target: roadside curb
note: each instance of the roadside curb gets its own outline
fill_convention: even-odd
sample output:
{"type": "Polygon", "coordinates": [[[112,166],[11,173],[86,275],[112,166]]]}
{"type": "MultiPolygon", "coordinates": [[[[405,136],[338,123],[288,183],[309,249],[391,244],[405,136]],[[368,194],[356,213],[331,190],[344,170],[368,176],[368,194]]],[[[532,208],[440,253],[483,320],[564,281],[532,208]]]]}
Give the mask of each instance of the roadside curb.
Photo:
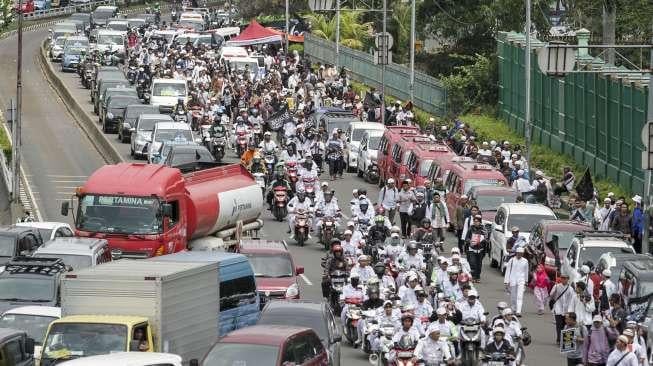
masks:
{"type": "Polygon", "coordinates": [[[103,132],[90,114],[88,114],[74,97],[57,74],[48,60],[45,51],[45,41],[43,41],[38,53],[37,58],[46,79],[50,85],[61,99],[68,110],[104,160],[109,164],[116,164],[125,161],[120,154],[104,135],[103,132]]]}

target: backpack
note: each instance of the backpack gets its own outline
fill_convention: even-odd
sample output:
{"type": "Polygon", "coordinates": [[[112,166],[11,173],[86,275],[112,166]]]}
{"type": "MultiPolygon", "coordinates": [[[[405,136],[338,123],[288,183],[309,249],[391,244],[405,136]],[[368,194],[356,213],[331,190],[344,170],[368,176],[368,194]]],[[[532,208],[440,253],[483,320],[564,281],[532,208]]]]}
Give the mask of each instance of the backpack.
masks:
{"type": "Polygon", "coordinates": [[[535,193],[539,200],[543,200],[546,198],[547,194],[547,188],[545,182],[538,182],[538,185],[536,189],[535,193]]]}

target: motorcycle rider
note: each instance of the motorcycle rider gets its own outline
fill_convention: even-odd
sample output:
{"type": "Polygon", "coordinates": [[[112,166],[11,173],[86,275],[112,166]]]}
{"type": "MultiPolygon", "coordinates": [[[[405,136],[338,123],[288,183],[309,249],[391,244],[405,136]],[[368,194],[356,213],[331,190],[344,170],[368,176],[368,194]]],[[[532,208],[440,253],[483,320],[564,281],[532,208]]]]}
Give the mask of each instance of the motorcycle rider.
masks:
{"type": "Polygon", "coordinates": [[[270,184],[270,188],[267,194],[268,209],[271,210],[272,208],[274,193],[274,187],[282,187],[286,188],[286,192],[289,197],[291,197],[293,192],[290,183],[285,179],[285,174],[277,172],[275,174],[275,178],[270,184]]]}
{"type": "MultiPolygon", "coordinates": [[[[341,295],[341,300],[344,300],[353,298],[364,299],[364,295],[363,290],[359,287],[360,281],[357,273],[351,272],[349,279],[349,283],[343,287],[343,291],[341,295]]],[[[347,324],[346,319],[347,311],[350,305],[345,302],[341,314],[341,321],[343,325],[347,324]]]]}
{"type": "Polygon", "coordinates": [[[422,256],[418,251],[418,244],[414,241],[410,241],[406,247],[406,249],[397,259],[397,263],[398,267],[402,262],[404,267],[405,268],[414,267],[421,271],[425,268],[424,260],[422,256]]]}
{"type": "Polygon", "coordinates": [[[339,227],[339,219],[341,215],[341,211],[336,200],[333,199],[334,191],[324,192],[324,201],[318,203],[317,207],[317,211],[321,213],[322,216],[316,220],[316,227],[319,238],[321,235],[321,228],[323,221],[322,217],[331,217],[334,222],[336,233],[339,227]]]}
{"type": "Polygon", "coordinates": [[[256,154],[257,154],[256,147],[251,141],[248,145],[248,149],[242,154],[241,159],[241,164],[245,166],[245,167],[249,166],[249,165],[256,154]]]}
{"type": "Polygon", "coordinates": [[[213,124],[211,126],[208,131],[211,136],[211,137],[218,138],[222,138],[226,136],[227,131],[225,127],[221,122],[221,120],[220,116],[216,116],[213,120],[213,124]]]}
{"type": "Polygon", "coordinates": [[[359,249],[357,243],[352,240],[352,234],[351,230],[346,230],[343,234],[343,238],[341,242],[341,245],[343,249],[344,253],[346,257],[356,257],[357,253],[359,249]]]}
{"type": "Polygon", "coordinates": [[[366,220],[371,223],[374,216],[374,209],[370,208],[369,202],[365,195],[361,195],[358,199],[358,209],[354,209],[352,215],[359,220],[366,220]]]}
{"type": "Polygon", "coordinates": [[[451,254],[452,254],[449,260],[452,266],[453,265],[458,266],[459,270],[463,271],[462,272],[470,274],[471,272],[471,268],[468,261],[467,262],[466,258],[462,257],[460,253],[460,249],[457,247],[453,247],[451,250],[451,254]]]}
{"type": "Polygon", "coordinates": [[[344,148],[343,141],[339,137],[337,129],[333,129],[332,136],[326,143],[326,148],[329,166],[329,173],[332,181],[337,177],[342,178],[343,166],[342,168],[343,162],[342,152],[344,148]],[[337,158],[333,157],[337,156],[337,158]]]}
{"type": "Polygon", "coordinates": [[[280,160],[286,162],[295,161],[293,162],[298,162],[301,158],[297,152],[296,151],[295,145],[294,143],[290,143],[286,145],[286,150],[282,151],[281,153],[280,160]]]}
{"type": "Polygon", "coordinates": [[[487,247],[489,238],[484,227],[482,225],[482,217],[478,214],[473,220],[473,224],[467,232],[465,239],[466,245],[468,249],[467,254],[472,272],[473,282],[476,283],[480,283],[480,279],[482,266],[482,260],[485,254],[485,248],[487,247]]]}
{"type": "MultiPolygon", "coordinates": [[[[400,317],[401,319],[401,313],[399,309],[395,308],[393,302],[390,300],[386,300],[383,304],[383,309],[378,314],[376,318],[377,323],[381,326],[385,324],[393,324],[395,329],[399,329],[401,326],[400,317]]],[[[380,344],[379,340],[381,335],[377,333],[375,334],[371,334],[368,336],[368,340],[371,346],[371,350],[375,352],[379,350],[380,344]]]]}
{"type": "MultiPolygon", "coordinates": [[[[295,235],[295,217],[297,212],[301,210],[306,212],[310,212],[312,204],[310,199],[306,195],[303,191],[299,190],[296,194],[288,203],[288,219],[289,229],[288,233],[291,233],[290,239],[294,239],[295,235]]],[[[310,239],[310,234],[308,236],[310,239]]]]}
{"type": "Polygon", "coordinates": [[[447,268],[448,280],[443,283],[443,289],[444,296],[449,298],[455,302],[463,298],[462,291],[458,282],[459,267],[452,265],[447,268]]]}
{"type": "Polygon", "coordinates": [[[249,166],[248,165],[248,169],[252,174],[256,173],[260,173],[267,174],[267,170],[265,166],[262,161],[260,154],[256,153],[253,157],[249,166]]]}
{"type": "Polygon", "coordinates": [[[448,341],[453,343],[457,342],[459,335],[459,330],[457,326],[452,321],[448,319],[448,313],[446,307],[439,307],[435,312],[435,319],[432,319],[431,326],[436,326],[439,328],[441,336],[447,337],[448,341]]]}
{"type": "Polygon", "coordinates": [[[434,239],[432,235],[433,233],[433,229],[431,226],[431,221],[429,217],[425,217],[420,221],[420,226],[413,234],[413,239],[417,242],[421,243],[423,241],[427,241],[433,243],[434,239]]]}
{"type": "Polygon", "coordinates": [[[427,299],[428,295],[424,289],[419,285],[415,291],[417,299],[417,303],[415,305],[414,314],[418,319],[425,318],[429,318],[433,312],[433,307],[427,299]]]}
{"type": "MultiPolygon", "coordinates": [[[[510,340],[514,340],[522,336],[521,324],[515,316],[511,308],[507,307],[502,312],[505,334],[505,338],[510,340]]],[[[513,343],[512,346],[516,349],[518,345],[513,343]]]]}
{"type": "MultiPolygon", "coordinates": [[[[298,174],[302,177],[312,177],[317,179],[318,175],[318,168],[314,161],[313,162],[313,157],[311,153],[307,151],[308,152],[304,152],[304,160],[301,164],[298,170],[298,174]]],[[[316,191],[318,190],[316,187],[316,191]]]]}
{"type": "Polygon", "coordinates": [[[440,256],[438,259],[439,267],[433,271],[431,278],[431,285],[434,286],[439,287],[439,291],[443,291],[444,283],[449,277],[447,272],[448,266],[448,262],[445,257],[440,256]]]}
{"type": "MultiPolygon", "coordinates": [[[[368,298],[362,303],[361,307],[361,311],[374,310],[377,312],[381,310],[384,303],[383,299],[380,298],[380,292],[378,288],[374,287],[368,287],[367,292],[368,298]]],[[[361,318],[357,325],[358,337],[354,345],[355,348],[362,342],[364,329],[368,320],[365,318],[361,318]]]]}
{"type": "Polygon", "coordinates": [[[368,236],[368,242],[376,244],[377,243],[384,243],[386,239],[390,236],[391,232],[385,225],[385,217],[380,215],[374,216],[374,225],[369,229],[368,236]]]}
{"type": "MultiPolygon", "coordinates": [[[[397,343],[405,335],[410,336],[415,343],[420,339],[421,333],[418,327],[414,326],[414,315],[409,312],[405,312],[401,317],[401,328],[394,334],[393,339],[393,343],[397,343]]],[[[394,359],[394,357],[391,358],[394,359]]]]}
{"type": "Polygon", "coordinates": [[[413,305],[413,306],[417,305],[417,297],[415,293],[419,283],[419,278],[417,274],[411,273],[408,277],[407,283],[399,288],[398,295],[401,299],[401,303],[405,305],[413,305]]]}
{"type": "Polygon", "coordinates": [[[365,285],[369,280],[373,278],[377,278],[375,273],[373,269],[370,265],[370,258],[366,255],[362,254],[358,256],[358,264],[354,266],[351,270],[352,275],[356,274],[359,279],[360,279],[361,283],[365,285]]]}
{"type": "MultiPolygon", "coordinates": [[[[263,139],[259,144],[259,148],[262,154],[267,155],[276,155],[276,154],[278,147],[276,143],[276,142],[271,139],[271,132],[267,131],[264,133],[264,137],[263,139]]],[[[275,159],[276,161],[276,156],[275,159]]]]}
{"type": "Polygon", "coordinates": [[[392,261],[396,261],[401,253],[403,253],[404,249],[399,232],[392,232],[389,238],[387,238],[384,244],[384,249],[386,258],[392,261]]]}
{"type": "Polygon", "coordinates": [[[427,337],[420,340],[418,342],[414,352],[418,359],[422,360],[426,366],[430,366],[441,365],[441,363],[445,362],[449,364],[453,361],[452,356],[447,343],[440,340],[441,333],[438,326],[431,324],[426,331],[427,337]]]}
{"type": "Polygon", "coordinates": [[[505,301],[501,301],[497,303],[497,313],[492,319],[489,325],[491,327],[497,326],[495,325],[496,321],[503,319],[504,315],[503,314],[503,310],[507,308],[508,308],[508,304],[505,301]]]}
{"type": "Polygon", "coordinates": [[[484,314],[485,310],[480,301],[477,300],[478,294],[476,290],[473,289],[468,291],[467,297],[467,301],[460,301],[456,303],[457,308],[461,311],[463,319],[468,319],[473,318],[475,321],[483,323],[487,320],[484,314]]]}
{"type": "MultiPolygon", "coordinates": [[[[507,340],[504,339],[505,331],[502,327],[495,327],[493,330],[493,336],[492,341],[487,344],[485,348],[485,354],[499,353],[503,353],[513,357],[514,353],[514,350],[507,340]]],[[[512,361],[511,364],[515,364],[512,361]]]]}
{"type": "MultiPolygon", "coordinates": [[[[352,232],[352,236],[351,241],[353,243],[358,243],[362,240],[363,236],[363,234],[357,229],[354,220],[357,218],[353,218],[353,220],[347,222],[347,226],[346,230],[348,230],[352,232]]],[[[335,197],[332,199],[337,201],[335,197]]]]}

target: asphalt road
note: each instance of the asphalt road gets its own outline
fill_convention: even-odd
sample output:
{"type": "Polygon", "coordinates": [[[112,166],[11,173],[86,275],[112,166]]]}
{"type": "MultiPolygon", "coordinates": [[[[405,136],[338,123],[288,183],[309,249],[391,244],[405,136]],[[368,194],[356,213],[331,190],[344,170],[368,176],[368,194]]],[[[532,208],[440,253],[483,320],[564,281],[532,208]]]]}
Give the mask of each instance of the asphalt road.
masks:
{"type": "MultiPolygon", "coordinates": [[[[45,30],[25,34],[24,91],[24,162],[30,184],[37,197],[37,201],[47,220],[63,220],[58,211],[60,202],[93,171],[104,163],[102,159],[68,113],[57,96],[47,83],[35,61],[39,44],[46,34],[45,30]]],[[[528,365],[562,364],[564,360],[553,343],[553,324],[551,315],[537,316],[532,294],[526,293],[524,303],[525,309],[522,322],[533,336],[533,342],[526,350],[526,361],[528,365]]],[[[323,250],[313,238],[305,247],[298,247],[293,241],[289,241],[291,251],[297,262],[305,267],[302,286],[302,298],[318,301],[321,300],[320,280],[321,276],[320,258],[325,254],[323,250]]],[[[509,299],[504,291],[500,274],[485,261],[481,284],[477,286],[486,309],[494,316],[497,301],[509,299]]],[[[354,174],[346,174],[345,179],[329,182],[334,190],[347,219],[350,213],[348,204],[353,188],[366,187],[373,202],[378,198],[378,188],[365,183],[354,174]]],[[[263,216],[265,223],[262,233],[262,238],[274,240],[288,240],[287,224],[274,221],[269,211],[264,211],[263,216]]],[[[88,90],[83,88],[75,74],[59,74],[80,103],[93,116],[88,90]]],[[[14,39],[0,41],[0,66],[7,70],[15,69],[14,39]]],[[[342,365],[367,365],[367,357],[359,350],[352,349],[349,345],[342,344],[342,365]]],[[[6,106],[15,91],[15,73],[10,73],[0,80],[0,102],[6,106]]],[[[120,143],[113,133],[107,136],[125,159],[129,162],[129,145],[120,143]]],[[[447,251],[453,246],[453,238],[449,236],[446,245],[447,251]]],[[[230,153],[229,160],[236,160],[235,153],[230,153]]]]}
{"type": "MultiPolygon", "coordinates": [[[[82,184],[90,174],[105,162],[76,124],[61,101],[45,79],[36,58],[40,43],[46,37],[47,29],[23,33],[23,97],[22,132],[23,150],[22,161],[27,178],[35,197],[36,202],[45,218],[52,221],[71,221],[61,215],[59,209],[61,201],[69,198],[76,187],[82,184]]],[[[3,70],[0,80],[0,107],[3,111],[8,108],[10,100],[16,96],[16,37],[11,37],[0,41],[0,69],[3,70]]]]}

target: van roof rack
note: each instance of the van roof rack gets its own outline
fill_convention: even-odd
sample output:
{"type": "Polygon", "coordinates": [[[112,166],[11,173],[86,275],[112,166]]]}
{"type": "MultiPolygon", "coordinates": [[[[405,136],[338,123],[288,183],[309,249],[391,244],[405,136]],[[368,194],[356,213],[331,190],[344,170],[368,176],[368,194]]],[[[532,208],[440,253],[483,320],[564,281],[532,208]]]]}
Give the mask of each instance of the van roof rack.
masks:
{"type": "Polygon", "coordinates": [[[622,232],[618,231],[612,231],[590,230],[583,230],[585,231],[580,231],[575,234],[575,237],[581,238],[590,237],[606,237],[621,238],[621,239],[625,238],[625,236],[622,232]]]}
{"type": "Polygon", "coordinates": [[[11,259],[5,266],[5,271],[14,274],[21,273],[51,275],[61,272],[66,271],[66,267],[62,259],[58,258],[32,257],[22,256],[18,256],[11,259]]]}

